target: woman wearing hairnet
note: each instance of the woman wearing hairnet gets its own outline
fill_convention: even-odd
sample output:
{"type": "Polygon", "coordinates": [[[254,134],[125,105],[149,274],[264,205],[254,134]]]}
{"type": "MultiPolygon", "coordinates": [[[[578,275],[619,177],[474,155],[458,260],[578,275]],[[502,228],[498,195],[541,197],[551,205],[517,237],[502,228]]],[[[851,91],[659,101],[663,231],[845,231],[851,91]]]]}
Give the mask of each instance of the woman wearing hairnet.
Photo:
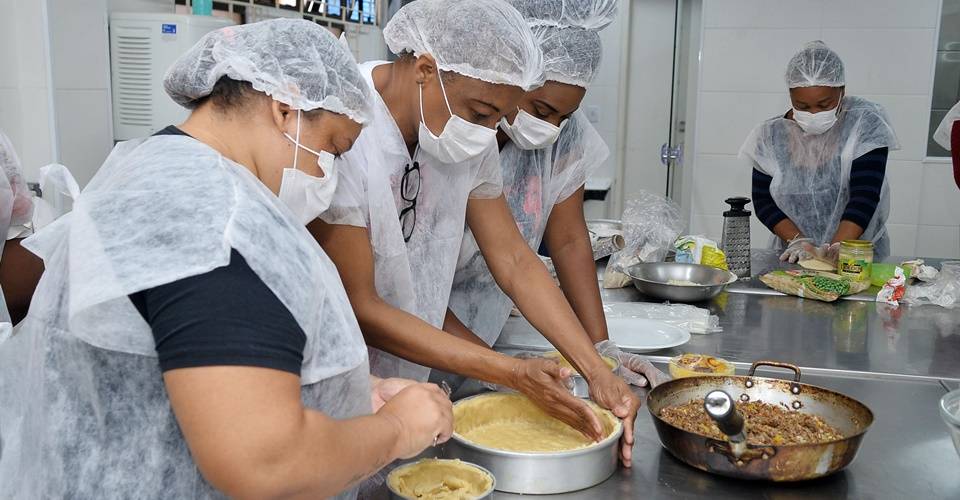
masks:
{"type": "Polygon", "coordinates": [[[0,131],[0,237],[0,308],[0,342],[12,332],[12,325],[17,324],[25,315],[36,284],[43,270],[42,262],[20,246],[20,241],[30,234],[30,224],[34,206],[32,195],[26,185],[21,169],[20,162],[9,138],[0,131]]]}
{"type": "Polygon", "coordinates": [[[310,227],[339,270],[370,349],[373,374],[426,380],[431,367],[519,390],[543,408],[593,438],[601,438],[601,425],[586,403],[571,396],[563,381],[572,372],[551,361],[518,359],[496,353],[474,335],[447,334],[439,329],[450,324],[447,305],[465,225],[469,226],[500,286],[537,327],[590,379],[594,400],[626,420],[627,442],[632,444],[632,421],[640,402],[623,382],[608,370],[544,267],[521,236],[502,196],[495,127],[500,118],[516,108],[524,92],[542,84],[542,54],[519,12],[501,0],[419,0],[402,7],[384,28],[384,39],[400,60],[391,63],[375,61],[361,64],[361,72],[373,88],[373,118],[344,159],[346,167],[332,207],[310,227]]]}
{"type": "Polygon", "coordinates": [[[77,200],[72,211],[26,241],[27,248],[43,257],[47,268],[21,330],[0,346],[0,498],[194,498],[355,497],[354,484],[396,458],[412,456],[451,433],[453,408],[437,386],[372,381],[389,387],[373,393],[362,336],[334,267],[303,226],[326,207],[338,175],[332,159],[348,150],[368,118],[368,91],[349,52],[319,25],[300,20],[276,20],[222,29],[207,35],[169,69],[163,85],[174,100],[193,110],[187,121],[148,138],[119,143],[77,200]]]}
{"type": "Polygon", "coordinates": [[[957,102],[948,112],[934,133],[933,138],[940,146],[950,152],[953,165],[954,180],[958,188],[960,188],[960,102],[957,102]]]}
{"type": "Polygon", "coordinates": [[[877,261],[890,254],[885,224],[889,213],[889,193],[885,173],[888,151],[900,148],[888,115],[880,105],[859,97],[846,95],[844,69],[840,57],[820,40],[808,44],[793,56],[787,67],[786,76],[792,107],[785,115],[772,118],[758,125],[748,136],[740,151],[740,155],[753,161],[753,201],[757,216],[774,234],[773,248],[785,249],[780,259],[795,262],[809,253],[821,259],[835,260],[840,241],[854,239],[871,240],[877,261]]]}
{"type": "MultiPolygon", "coordinates": [[[[544,238],[551,253],[564,294],[590,338],[601,352],[620,359],[625,379],[637,385],[645,385],[649,376],[656,385],[665,377],[642,357],[624,353],[609,341],[596,275],[591,245],[583,213],[583,192],[586,179],[608,156],[609,150],[597,132],[578,108],[599,67],[602,47],[598,31],[610,23],[616,13],[617,0],[509,0],[526,18],[543,52],[546,82],[543,86],[525,93],[518,106],[499,121],[498,139],[505,198],[525,240],[531,249],[537,249],[544,238]]],[[[468,230],[463,241],[449,306],[454,316],[451,323],[476,334],[487,346],[496,343],[513,303],[498,287],[485,262],[473,234],[468,230]]]]}

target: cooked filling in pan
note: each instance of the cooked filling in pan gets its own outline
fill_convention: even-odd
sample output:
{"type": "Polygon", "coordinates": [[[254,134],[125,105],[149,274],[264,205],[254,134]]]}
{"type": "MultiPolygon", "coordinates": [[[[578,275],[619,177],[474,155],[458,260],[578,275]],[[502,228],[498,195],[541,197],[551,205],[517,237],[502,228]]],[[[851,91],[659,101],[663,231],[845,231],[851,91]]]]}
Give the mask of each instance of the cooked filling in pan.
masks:
{"type": "MultiPolygon", "coordinates": [[[[748,444],[761,446],[818,443],[843,439],[842,434],[835,428],[825,422],[821,417],[787,409],[781,406],[758,401],[737,404],[736,408],[745,420],[748,444]]],[[[718,440],[728,440],[704,410],[702,400],[693,400],[685,404],[668,406],[660,410],[659,415],[663,420],[683,430],[718,440]]]]}

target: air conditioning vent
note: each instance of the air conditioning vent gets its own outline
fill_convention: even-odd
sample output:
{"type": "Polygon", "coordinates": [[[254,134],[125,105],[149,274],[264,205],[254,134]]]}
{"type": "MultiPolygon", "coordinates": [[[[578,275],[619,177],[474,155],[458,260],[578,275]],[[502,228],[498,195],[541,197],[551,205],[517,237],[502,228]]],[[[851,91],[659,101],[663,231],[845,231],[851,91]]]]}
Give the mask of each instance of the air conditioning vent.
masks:
{"type": "Polygon", "coordinates": [[[148,13],[112,13],[110,17],[110,43],[114,138],[119,141],[148,136],[168,125],[182,122],[188,112],[170,99],[163,89],[163,78],[166,71],[181,55],[187,51],[206,33],[233,24],[230,20],[206,16],[148,13]]]}

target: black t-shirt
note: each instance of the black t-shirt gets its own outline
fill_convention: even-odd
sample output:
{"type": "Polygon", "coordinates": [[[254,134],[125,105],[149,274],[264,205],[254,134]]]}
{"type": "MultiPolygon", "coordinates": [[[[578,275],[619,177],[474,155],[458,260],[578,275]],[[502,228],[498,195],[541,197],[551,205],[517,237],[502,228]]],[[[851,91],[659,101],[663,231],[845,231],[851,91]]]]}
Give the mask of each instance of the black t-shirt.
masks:
{"type": "MultiPolygon", "coordinates": [[[[263,367],[287,371],[299,376],[306,339],[304,332],[290,312],[250,267],[239,252],[232,250],[229,264],[200,275],[190,277],[132,294],[128,297],[153,331],[161,370],[165,371],[179,368],[226,365],[263,367]]],[[[175,127],[169,126],[154,135],[189,135],[175,127]]]]}

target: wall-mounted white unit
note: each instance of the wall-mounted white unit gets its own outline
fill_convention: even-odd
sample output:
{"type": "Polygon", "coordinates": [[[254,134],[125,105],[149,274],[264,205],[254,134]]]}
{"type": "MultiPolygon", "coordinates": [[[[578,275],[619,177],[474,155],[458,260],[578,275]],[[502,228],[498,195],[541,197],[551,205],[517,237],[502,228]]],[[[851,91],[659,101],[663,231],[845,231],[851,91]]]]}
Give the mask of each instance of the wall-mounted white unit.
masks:
{"type": "Polygon", "coordinates": [[[196,43],[206,33],[233,24],[232,21],[216,17],[150,13],[112,13],[110,17],[110,40],[111,74],[114,132],[115,140],[121,141],[150,135],[168,125],[181,123],[189,112],[168,98],[163,88],[163,76],[174,61],[196,43]]]}

